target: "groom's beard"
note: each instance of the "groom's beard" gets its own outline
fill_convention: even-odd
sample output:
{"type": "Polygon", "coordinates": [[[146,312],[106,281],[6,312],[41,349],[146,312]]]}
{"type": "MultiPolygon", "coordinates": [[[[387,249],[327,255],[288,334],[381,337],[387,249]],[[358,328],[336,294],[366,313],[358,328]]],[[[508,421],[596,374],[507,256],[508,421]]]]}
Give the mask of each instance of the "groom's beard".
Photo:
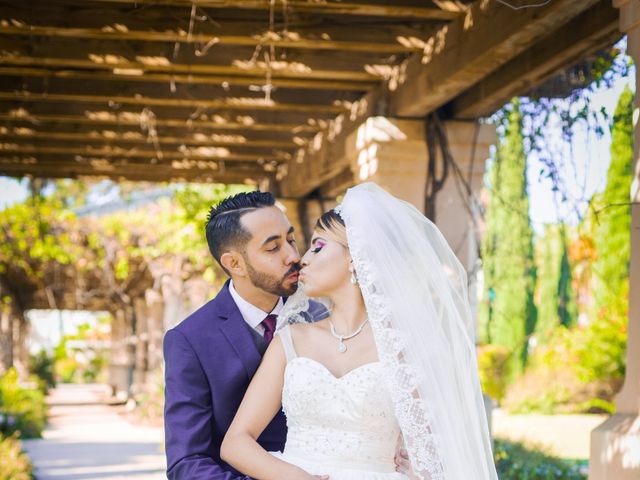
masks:
{"type": "Polygon", "coordinates": [[[255,270],[246,257],[245,257],[248,275],[254,286],[269,293],[282,297],[289,296],[297,291],[297,281],[289,286],[284,285],[288,277],[292,274],[298,272],[301,268],[299,264],[294,264],[282,278],[277,278],[274,276],[255,270]]]}

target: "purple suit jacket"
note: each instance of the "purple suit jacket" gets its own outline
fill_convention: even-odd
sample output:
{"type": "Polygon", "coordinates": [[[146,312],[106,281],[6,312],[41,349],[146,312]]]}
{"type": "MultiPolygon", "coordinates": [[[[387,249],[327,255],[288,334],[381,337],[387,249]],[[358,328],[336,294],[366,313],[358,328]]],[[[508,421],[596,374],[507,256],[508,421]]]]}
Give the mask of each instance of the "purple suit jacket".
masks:
{"type": "MultiPolygon", "coordinates": [[[[229,292],[228,281],[216,297],[166,333],[164,340],[165,378],[165,436],[167,463],[167,477],[171,480],[229,480],[246,478],[220,459],[220,447],[224,436],[239,406],[247,388],[261,360],[261,356],[255,344],[249,329],[229,292]]],[[[282,451],[286,438],[286,423],[284,415],[280,410],[258,439],[258,443],[269,451],[282,451]]]]}

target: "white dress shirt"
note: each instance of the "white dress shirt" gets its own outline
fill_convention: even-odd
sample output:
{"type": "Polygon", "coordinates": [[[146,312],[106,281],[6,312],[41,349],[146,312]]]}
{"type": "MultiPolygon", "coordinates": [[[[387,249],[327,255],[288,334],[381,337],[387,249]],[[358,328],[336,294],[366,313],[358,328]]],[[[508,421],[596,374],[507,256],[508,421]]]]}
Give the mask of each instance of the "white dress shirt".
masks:
{"type": "Polygon", "coordinates": [[[279,314],[283,307],[284,303],[282,297],[279,298],[277,304],[271,312],[266,312],[257,307],[241,297],[234,287],[233,281],[230,281],[229,286],[229,291],[241,314],[245,322],[253,329],[261,335],[264,335],[264,328],[261,323],[267,315],[271,314],[275,315],[279,314]]]}

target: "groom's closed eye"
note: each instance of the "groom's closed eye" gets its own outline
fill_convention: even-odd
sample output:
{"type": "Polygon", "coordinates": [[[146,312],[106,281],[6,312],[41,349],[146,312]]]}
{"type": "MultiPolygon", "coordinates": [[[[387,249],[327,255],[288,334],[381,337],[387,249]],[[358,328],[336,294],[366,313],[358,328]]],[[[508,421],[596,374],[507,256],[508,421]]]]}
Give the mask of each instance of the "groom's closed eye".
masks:
{"type": "MultiPolygon", "coordinates": [[[[267,252],[275,252],[279,250],[280,248],[280,244],[278,243],[276,243],[273,247],[269,248],[266,249],[267,252]]],[[[296,243],[295,238],[291,237],[287,239],[287,242],[292,245],[293,245],[296,243]]]]}

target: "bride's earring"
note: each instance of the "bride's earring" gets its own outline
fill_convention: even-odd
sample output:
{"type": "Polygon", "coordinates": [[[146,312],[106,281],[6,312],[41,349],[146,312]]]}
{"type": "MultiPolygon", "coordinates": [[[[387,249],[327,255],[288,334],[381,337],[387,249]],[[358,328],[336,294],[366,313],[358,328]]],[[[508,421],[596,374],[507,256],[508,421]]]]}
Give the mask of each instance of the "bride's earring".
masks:
{"type": "Polygon", "coordinates": [[[351,272],[350,279],[350,283],[354,285],[356,285],[358,282],[357,278],[355,274],[355,270],[353,266],[353,264],[351,264],[349,268],[350,274],[351,272]]]}

